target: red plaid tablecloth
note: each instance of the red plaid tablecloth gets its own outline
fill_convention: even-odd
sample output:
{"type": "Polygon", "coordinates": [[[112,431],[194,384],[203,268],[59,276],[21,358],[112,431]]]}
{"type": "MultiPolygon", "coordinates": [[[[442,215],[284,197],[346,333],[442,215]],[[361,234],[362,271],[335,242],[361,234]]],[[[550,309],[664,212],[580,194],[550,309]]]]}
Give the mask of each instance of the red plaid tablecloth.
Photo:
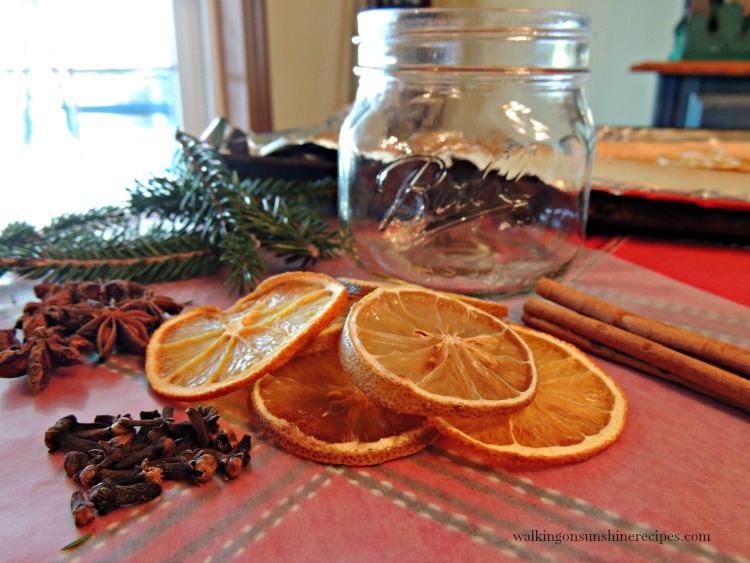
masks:
{"type": "MultiPolygon", "coordinates": [[[[465,457],[444,440],[409,458],[365,468],[327,466],[294,457],[274,445],[248,423],[245,390],[211,402],[219,407],[223,425],[253,437],[251,468],[236,481],[213,480],[199,487],[167,481],[163,495],[157,500],[100,516],[86,528],[76,529],[68,508],[70,494],[78,487],[62,472],[63,453],[48,454],[43,442],[44,431],[59,418],[73,412],[82,422],[100,414],[123,414],[163,408],[168,402],[151,392],[143,376],[141,356],[116,356],[97,366],[79,366],[58,370],[47,389],[33,397],[22,380],[4,380],[0,392],[6,470],[0,531],[1,560],[14,561],[456,561],[747,561],[750,555],[747,521],[750,511],[749,415],[677,386],[597,358],[628,394],[630,409],[626,431],[614,445],[589,461],[534,471],[490,466],[485,460],[465,457]],[[88,532],[93,536],[75,550],[60,552],[61,546],[88,532]]],[[[683,325],[750,348],[750,313],[747,287],[750,276],[750,253],[744,248],[725,249],[621,239],[594,239],[563,281],[629,309],[683,325]]],[[[233,301],[219,279],[203,279],[166,285],[157,289],[180,299],[226,306],[233,301]]],[[[33,299],[30,283],[17,280],[0,286],[0,322],[9,327],[25,301],[33,299]]],[[[337,274],[358,274],[344,260],[320,265],[318,269],[337,274]]],[[[512,319],[518,319],[523,297],[508,300],[512,319]]],[[[178,419],[187,405],[173,403],[178,419]]]]}

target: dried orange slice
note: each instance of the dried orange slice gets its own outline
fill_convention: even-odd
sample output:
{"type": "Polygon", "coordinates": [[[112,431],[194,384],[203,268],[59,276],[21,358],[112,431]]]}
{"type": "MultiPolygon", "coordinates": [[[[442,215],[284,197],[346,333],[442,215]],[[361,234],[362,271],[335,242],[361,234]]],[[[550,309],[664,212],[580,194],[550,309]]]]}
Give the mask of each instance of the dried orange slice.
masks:
{"type": "Polygon", "coordinates": [[[361,296],[347,292],[347,299],[343,310],[324,328],[318,333],[313,336],[305,347],[297,353],[303,355],[311,354],[338,347],[344,323],[353,304],[359,300],[361,296]]]}
{"type": "Polygon", "coordinates": [[[523,340],[500,319],[466,303],[444,294],[411,286],[398,287],[382,287],[368,294],[352,306],[341,337],[340,354],[343,367],[365,393],[395,410],[429,416],[447,416],[462,413],[467,416],[491,416],[521,408],[532,401],[537,385],[537,372],[530,350],[523,340]]]}
{"type": "Polygon", "coordinates": [[[523,410],[493,418],[471,419],[460,417],[435,418],[435,422],[442,433],[462,444],[502,462],[511,463],[550,465],[580,460],[590,457],[612,444],[621,434],[625,425],[627,410],[627,398],[617,383],[577,348],[545,333],[524,327],[515,327],[535,355],[539,372],[539,387],[533,402],[523,410]]]}
{"type": "Polygon", "coordinates": [[[178,400],[189,401],[215,397],[249,384],[255,379],[288,361],[318,332],[330,323],[344,308],[347,296],[344,286],[327,275],[310,272],[288,272],[264,280],[253,292],[242,298],[226,311],[213,306],[203,306],[173,317],[159,327],[152,336],[147,350],[145,370],[148,381],[157,393],[178,400]]]}
{"type": "Polygon", "coordinates": [[[415,453],[433,442],[440,435],[425,417],[398,413],[369,398],[356,386],[340,364],[336,348],[316,353],[297,357],[274,372],[257,380],[248,399],[252,420],[267,436],[292,453],[318,462],[348,465],[372,465],[415,453]]]}
{"type": "MultiPolygon", "coordinates": [[[[340,277],[336,279],[346,287],[348,295],[348,302],[346,307],[333,322],[314,337],[300,354],[305,354],[318,352],[338,345],[345,321],[351,306],[364,296],[381,287],[421,287],[414,284],[401,283],[382,281],[363,280],[355,278],[340,277]]],[[[484,299],[447,292],[438,292],[463,301],[499,318],[505,318],[508,314],[508,307],[504,304],[484,299]]]]}
{"type": "MultiPolygon", "coordinates": [[[[381,287],[422,287],[415,284],[410,284],[398,282],[363,280],[355,278],[345,277],[338,277],[337,280],[341,283],[345,285],[349,294],[361,297],[381,287]]],[[[507,318],[508,313],[508,308],[506,304],[493,301],[468,295],[454,293],[450,292],[438,291],[438,293],[452,297],[478,308],[501,319],[507,318]]]]}

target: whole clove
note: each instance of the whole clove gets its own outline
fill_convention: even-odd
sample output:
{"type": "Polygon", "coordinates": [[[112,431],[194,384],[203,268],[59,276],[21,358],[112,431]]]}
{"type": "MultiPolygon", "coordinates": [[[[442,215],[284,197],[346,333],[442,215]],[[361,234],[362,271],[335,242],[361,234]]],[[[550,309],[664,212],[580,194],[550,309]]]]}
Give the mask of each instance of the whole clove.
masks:
{"type": "Polygon", "coordinates": [[[218,461],[219,466],[223,471],[227,479],[233,479],[239,476],[244,468],[249,462],[251,441],[249,435],[245,435],[240,441],[235,448],[228,452],[224,452],[212,449],[207,451],[218,461]]]}
{"type": "Polygon", "coordinates": [[[245,434],[239,441],[233,432],[220,428],[217,408],[200,406],[186,408],[188,420],[174,421],[172,407],[166,407],[161,411],[141,411],[139,420],[128,415],[97,415],[93,422],[82,423],[72,414],[60,419],[45,432],[45,443],[50,453],[67,449],[63,464],[66,474],[88,489],[89,501],[80,490],[70,500],[77,526],[92,521],[95,511],[103,515],[119,507],[149,501],[162,493],[162,481],[179,480],[199,485],[208,481],[219,471],[225,479],[233,479],[239,476],[250,459],[251,437],[245,434]]]}
{"type": "Polygon", "coordinates": [[[77,527],[84,526],[95,519],[94,506],[92,502],[86,500],[82,492],[80,491],[76,491],[72,493],[70,504],[71,512],[74,518],[75,524],[77,527]]]}
{"type": "Polygon", "coordinates": [[[208,427],[202,413],[198,410],[191,407],[187,407],[186,411],[195,432],[198,445],[201,447],[207,448],[211,439],[208,427]]]}
{"type": "Polygon", "coordinates": [[[221,428],[217,433],[214,439],[215,448],[221,452],[227,453],[237,446],[238,442],[236,435],[232,432],[221,428]]]}
{"type": "Polygon", "coordinates": [[[88,453],[80,451],[70,451],[66,453],[63,464],[66,473],[68,477],[74,477],[79,474],[79,472],[87,466],[92,458],[88,453]]]}
{"type": "Polygon", "coordinates": [[[211,479],[218,467],[219,463],[215,457],[202,451],[198,451],[191,459],[179,458],[165,458],[154,461],[155,465],[162,469],[164,479],[186,481],[195,484],[199,484],[204,483],[211,479]]]}
{"type": "Polygon", "coordinates": [[[143,446],[139,445],[135,445],[132,447],[115,447],[109,446],[108,451],[108,456],[102,461],[101,465],[115,469],[124,469],[138,465],[145,459],[155,459],[163,457],[170,457],[173,455],[176,445],[174,440],[167,436],[163,436],[155,443],[143,446]]]}
{"type": "Polygon", "coordinates": [[[162,473],[160,469],[145,467],[143,471],[145,480],[131,485],[119,485],[109,479],[105,479],[90,489],[89,498],[98,512],[103,515],[108,513],[117,508],[150,501],[161,495],[162,491],[162,473]]]}
{"type": "Polygon", "coordinates": [[[125,469],[112,469],[104,467],[100,464],[89,464],[82,469],[78,474],[78,481],[85,487],[90,488],[106,479],[107,479],[119,485],[127,485],[139,483],[145,480],[144,472],[141,466],[125,469]]]}
{"type": "Polygon", "coordinates": [[[74,431],[77,421],[75,415],[69,415],[60,419],[51,427],[45,432],[45,443],[50,453],[54,452],[61,449],[86,452],[97,447],[98,442],[79,437],[74,431]]]}

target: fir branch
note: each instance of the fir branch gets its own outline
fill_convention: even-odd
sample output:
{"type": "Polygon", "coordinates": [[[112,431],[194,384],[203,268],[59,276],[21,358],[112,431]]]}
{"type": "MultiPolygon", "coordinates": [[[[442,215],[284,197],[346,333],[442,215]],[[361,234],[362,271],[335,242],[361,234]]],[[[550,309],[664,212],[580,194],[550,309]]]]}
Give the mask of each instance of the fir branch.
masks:
{"type": "Polygon", "coordinates": [[[0,234],[0,255],[6,255],[10,253],[12,248],[27,245],[41,240],[41,236],[32,225],[24,222],[13,222],[6,226],[0,234]]]}
{"type": "Polygon", "coordinates": [[[236,233],[232,227],[233,219],[225,207],[225,201],[242,200],[238,176],[232,173],[217,153],[186,134],[178,132],[177,138],[181,145],[185,160],[197,178],[194,187],[199,188],[188,192],[181,205],[195,205],[202,199],[200,206],[201,214],[206,213],[207,223],[213,223],[215,216],[221,228],[216,229],[212,240],[218,243],[224,252],[222,259],[233,267],[227,281],[232,289],[242,293],[255,287],[257,279],[261,278],[265,267],[260,252],[260,245],[252,232],[236,233]]]}
{"type": "Polygon", "coordinates": [[[125,279],[143,280],[150,283],[211,274],[220,268],[220,260],[214,249],[194,237],[187,236],[158,241],[135,240],[130,243],[96,249],[62,249],[52,246],[16,249],[15,256],[0,258],[0,273],[11,269],[24,277],[59,283],[74,280],[125,279]]]}
{"type": "Polygon", "coordinates": [[[224,238],[219,245],[222,251],[221,261],[230,264],[230,272],[226,281],[232,291],[244,294],[255,288],[265,268],[260,252],[260,241],[251,233],[244,239],[237,236],[224,238]]]}
{"type": "Polygon", "coordinates": [[[337,194],[337,181],[331,177],[309,182],[303,182],[292,180],[279,180],[271,178],[243,180],[241,186],[244,193],[260,198],[271,197],[282,197],[291,202],[297,200],[304,200],[308,205],[313,204],[323,205],[335,202],[337,194]]]}
{"type": "Polygon", "coordinates": [[[127,210],[120,207],[110,206],[98,209],[92,209],[86,212],[65,214],[53,219],[48,226],[40,230],[41,237],[47,245],[62,244],[75,244],[80,247],[90,244],[96,244],[101,238],[112,239],[124,236],[138,228],[131,215],[127,210]]]}
{"type": "Polygon", "coordinates": [[[13,271],[23,276],[57,282],[75,280],[126,279],[149,283],[213,274],[226,264],[230,271],[227,282],[233,289],[243,292],[254,287],[265,271],[261,250],[266,250],[288,262],[299,260],[304,265],[335,256],[341,247],[338,234],[330,229],[324,217],[312,208],[331,204],[335,199],[335,181],[293,182],[271,178],[239,180],[215,151],[187,134],[178,131],[177,138],[181,148],[170,169],[160,176],[153,176],[129,190],[130,200],[124,207],[108,207],[57,217],[47,227],[37,230],[25,223],[10,224],[0,235],[0,272],[13,271]]]}
{"type": "Polygon", "coordinates": [[[123,224],[128,222],[131,216],[124,207],[114,206],[108,206],[103,208],[93,209],[80,213],[72,213],[64,214],[53,219],[44,231],[60,233],[67,232],[76,232],[93,229],[100,230],[105,230],[113,226],[113,224],[123,224]]]}
{"type": "Polygon", "coordinates": [[[259,241],[261,246],[287,262],[300,261],[305,266],[318,260],[332,258],[340,247],[337,233],[331,231],[323,218],[314,211],[302,205],[290,206],[283,198],[277,197],[260,199],[249,195],[242,198],[235,198],[232,203],[233,216],[235,233],[242,239],[252,233],[259,241]]]}
{"type": "Polygon", "coordinates": [[[136,181],[136,185],[128,190],[130,198],[129,205],[132,213],[148,216],[152,215],[167,219],[175,219],[184,216],[185,210],[181,204],[184,197],[184,178],[177,176],[179,170],[173,169],[166,172],[164,176],[150,176],[147,181],[136,181]]]}
{"type": "MultiPolygon", "coordinates": [[[[183,199],[181,206],[200,211],[200,215],[210,223],[216,218],[220,224],[219,235],[226,236],[230,231],[227,225],[227,219],[222,204],[223,199],[232,191],[237,180],[236,176],[232,175],[229,169],[216,152],[185,133],[177,132],[177,139],[181,146],[184,157],[196,179],[192,184],[185,184],[188,190],[183,199]]],[[[206,232],[213,231],[207,226],[206,232]]]]}

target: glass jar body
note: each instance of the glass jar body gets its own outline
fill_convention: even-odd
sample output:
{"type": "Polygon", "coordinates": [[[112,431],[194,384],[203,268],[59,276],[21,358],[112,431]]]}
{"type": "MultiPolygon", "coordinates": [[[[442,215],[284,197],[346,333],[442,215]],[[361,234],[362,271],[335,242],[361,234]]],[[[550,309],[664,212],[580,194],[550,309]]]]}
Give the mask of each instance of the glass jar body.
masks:
{"type": "MultiPolygon", "coordinates": [[[[339,142],[339,213],[347,248],[354,259],[368,272],[448,291],[477,294],[502,294],[528,290],[539,277],[560,272],[575,256],[584,239],[594,128],[581,86],[587,74],[577,69],[556,70],[546,63],[535,68],[468,66],[462,56],[485,63],[483,49],[461,50],[464,35],[451,35],[451,40],[419,49],[420,35],[405,53],[411,62],[425,60],[444,64],[385,64],[379,68],[358,66],[359,86],[355,101],[343,126],[339,142]]],[[[366,46],[365,57],[377,60],[381,51],[366,46]]],[[[398,36],[386,39],[385,51],[390,51],[398,36]]]]}

